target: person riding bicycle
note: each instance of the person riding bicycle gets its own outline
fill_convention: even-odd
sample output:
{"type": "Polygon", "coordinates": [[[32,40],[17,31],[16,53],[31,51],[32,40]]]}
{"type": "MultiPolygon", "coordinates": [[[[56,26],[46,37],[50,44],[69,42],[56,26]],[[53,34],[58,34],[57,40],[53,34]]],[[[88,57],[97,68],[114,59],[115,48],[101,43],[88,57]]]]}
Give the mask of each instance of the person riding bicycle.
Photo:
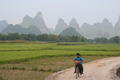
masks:
{"type": "Polygon", "coordinates": [[[76,58],[74,58],[75,68],[75,72],[73,73],[76,73],[76,67],[78,67],[81,75],[83,74],[83,60],[82,56],[78,53],[76,53],[76,58]]]}

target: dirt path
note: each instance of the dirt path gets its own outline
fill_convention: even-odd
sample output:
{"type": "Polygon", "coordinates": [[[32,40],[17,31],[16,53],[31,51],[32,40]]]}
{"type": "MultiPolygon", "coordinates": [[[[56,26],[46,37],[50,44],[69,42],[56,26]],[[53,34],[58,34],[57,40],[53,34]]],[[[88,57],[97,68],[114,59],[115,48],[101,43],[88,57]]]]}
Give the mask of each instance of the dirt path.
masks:
{"type": "MultiPolygon", "coordinates": [[[[84,64],[84,75],[80,77],[82,78],[76,79],[79,80],[120,80],[115,74],[116,72],[116,70],[119,66],[120,68],[120,57],[114,57],[110,58],[107,58],[99,60],[94,61],[84,64]]],[[[50,76],[47,78],[45,79],[48,80],[76,80],[75,78],[75,74],[73,74],[74,70],[74,68],[71,68],[69,69],[55,73],[50,76]]]]}

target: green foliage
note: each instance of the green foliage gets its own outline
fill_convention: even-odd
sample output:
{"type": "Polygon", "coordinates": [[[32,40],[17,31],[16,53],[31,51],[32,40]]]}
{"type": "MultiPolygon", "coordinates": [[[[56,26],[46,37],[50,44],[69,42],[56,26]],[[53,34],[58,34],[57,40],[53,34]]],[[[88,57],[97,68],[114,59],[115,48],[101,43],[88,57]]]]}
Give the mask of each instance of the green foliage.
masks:
{"type": "Polygon", "coordinates": [[[4,41],[9,40],[17,40],[32,41],[41,41],[56,42],[81,42],[96,43],[118,43],[116,44],[120,43],[120,37],[118,36],[113,37],[109,39],[103,37],[101,38],[92,39],[88,39],[82,36],[77,36],[73,35],[71,36],[63,36],[61,35],[57,36],[59,35],[48,34],[50,35],[46,34],[37,35],[29,34],[22,34],[14,33],[10,33],[8,34],[4,35],[6,34],[0,34],[0,40],[4,41]]]}
{"type": "Polygon", "coordinates": [[[69,42],[83,42],[88,39],[85,39],[87,38],[76,36],[59,36],[51,34],[48,35],[48,34],[35,35],[31,34],[22,34],[14,33],[10,33],[5,35],[4,34],[0,34],[0,40],[20,40],[33,41],[52,41],[56,42],[60,41],[69,42]]]}
{"type": "Polygon", "coordinates": [[[101,38],[97,38],[93,40],[88,40],[88,41],[96,43],[118,43],[116,44],[120,43],[120,37],[118,36],[114,36],[116,37],[113,37],[109,39],[103,37],[101,38]]]}
{"type": "Polygon", "coordinates": [[[94,39],[95,43],[108,43],[108,39],[106,38],[98,38],[94,39]]]}
{"type": "Polygon", "coordinates": [[[114,43],[118,43],[116,44],[120,43],[120,37],[116,36],[114,38],[113,36],[110,40],[110,42],[114,43]]]}

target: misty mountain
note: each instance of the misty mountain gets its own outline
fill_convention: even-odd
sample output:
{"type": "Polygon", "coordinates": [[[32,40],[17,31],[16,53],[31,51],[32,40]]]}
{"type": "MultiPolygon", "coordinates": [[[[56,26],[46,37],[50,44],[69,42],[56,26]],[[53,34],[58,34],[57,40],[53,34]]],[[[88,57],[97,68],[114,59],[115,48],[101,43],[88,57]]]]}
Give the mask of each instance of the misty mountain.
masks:
{"type": "Polygon", "coordinates": [[[27,34],[33,34],[37,35],[41,34],[41,32],[36,26],[32,25],[31,26],[27,28],[25,32],[27,32],[27,34]]]}
{"type": "Polygon", "coordinates": [[[71,27],[68,28],[62,31],[59,35],[62,36],[81,36],[76,30],[75,28],[71,27]]]}
{"type": "Polygon", "coordinates": [[[109,20],[105,18],[102,22],[96,23],[92,25],[91,25],[87,23],[85,23],[80,27],[76,19],[74,18],[73,17],[67,26],[67,23],[63,20],[65,19],[59,19],[55,28],[56,29],[50,28],[47,27],[45,22],[43,18],[43,16],[41,12],[39,12],[34,16],[36,17],[31,17],[28,15],[26,15],[23,19],[21,24],[13,25],[8,25],[7,21],[3,20],[4,21],[0,21],[0,32],[3,33],[13,33],[30,34],[51,34],[62,35],[60,34],[65,35],[75,35],[73,34],[77,35],[79,34],[89,39],[99,38],[103,37],[108,38],[110,38],[114,36],[120,36],[120,16],[119,18],[115,25],[112,25],[112,24],[109,20]]]}
{"type": "Polygon", "coordinates": [[[119,18],[115,25],[114,32],[114,36],[117,35],[115,36],[120,36],[120,16],[119,18]]]}
{"type": "Polygon", "coordinates": [[[34,18],[31,17],[27,15],[23,18],[23,20],[21,24],[23,27],[27,28],[32,25],[36,26],[41,32],[41,33],[45,34],[43,33],[50,33],[50,32],[46,25],[41,12],[38,12],[34,18]]]}
{"type": "Polygon", "coordinates": [[[61,33],[61,32],[67,28],[68,28],[68,26],[63,19],[59,19],[55,29],[54,34],[58,34],[57,35],[61,33]]]}
{"type": "Polygon", "coordinates": [[[0,20],[0,32],[8,26],[8,22],[6,20],[2,20],[1,22],[0,20]]]}
{"type": "Polygon", "coordinates": [[[35,26],[31,26],[27,28],[25,28],[18,24],[16,25],[9,24],[11,25],[9,25],[1,32],[4,34],[13,33],[26,34],[37,34],[35,35],[41,34],[40,30],[36,27],[35,26]]]}
{"type": "Polygon", "coordinates": [[[82,36],[86,36],[84,37],[92,39],[94,38],[101,37],[109,38],[113,36],[114,34],[113,30],[114,30],[112,23],[109,22],[109,20],[105,19],[100,23],[97,23],[93,25],[92,25],[85,23],[83,24],[81,28],[83,32],[84,35],[82,36]]]}
{"type": "Polygon", "coordinates": [[[54,34],[58,34],[57,35],[62,33],[63,32],[67,30],[68,32],[70,28],[71,29],[73,33],[73,28],[76,35],[76,31],[78,35],[78,33],[82,34],[84,32],[82,32],[76,19],[74,18],[72,18],[69,24],[68,26],[63,19],[59,19],[54,31],[54,34]]]}
{"type": "Polygon", "coordinates": [[[50,34],[56,34],[54,32],[54,28],[48,28],[50,32],[50,34]]]}
{"type": "Polygon", "coordinates": [[[77,21],[75,18],[72,18],[69,24],[69,27],[71,27],[75,29],[76,29],[76,31],[80,33],[82,36],[83,33],[79,26],[78,22],[77,21]]]}
{"type": "Polygon", "coordinates": [[[83,32],[83,36],[89,38],[93,38],[94,32],[93,33],[94,27],[93,26],[87,23],[84,23],[81,28],[81,29],[83,32]]]}
{"type": "Polygon", "coordinates": [[[23,19],[22,23],[20,24],[23,26],[25,27],[23,28],[27,28],[32,25],[33,25],[33,21],[32,17],[31,17],[28,15],[26,15],[23,19]]]}

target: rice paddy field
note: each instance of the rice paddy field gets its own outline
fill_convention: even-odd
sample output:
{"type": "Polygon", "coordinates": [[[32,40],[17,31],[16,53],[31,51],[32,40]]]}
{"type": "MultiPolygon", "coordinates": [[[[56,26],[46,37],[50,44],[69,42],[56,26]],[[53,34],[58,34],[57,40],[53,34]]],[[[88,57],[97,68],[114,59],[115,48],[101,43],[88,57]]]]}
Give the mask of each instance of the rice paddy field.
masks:
{"type": "Polygon", "coordinates": [[[0,80],[44,80],[46,76],[47,76],[52,73],[68,68],[72,67],[74,65],[72,61],[75,56],[74,56],[77,52],[81,54],[84,58],[85,62],[86,62],[102,58],[114,56],[120,56],[120,44],[98,44],[80,43],[75,43],[71,42],[67,43],[57,43],[39,42],[11,42],[1,42],[0,45],[0,80]]]}

